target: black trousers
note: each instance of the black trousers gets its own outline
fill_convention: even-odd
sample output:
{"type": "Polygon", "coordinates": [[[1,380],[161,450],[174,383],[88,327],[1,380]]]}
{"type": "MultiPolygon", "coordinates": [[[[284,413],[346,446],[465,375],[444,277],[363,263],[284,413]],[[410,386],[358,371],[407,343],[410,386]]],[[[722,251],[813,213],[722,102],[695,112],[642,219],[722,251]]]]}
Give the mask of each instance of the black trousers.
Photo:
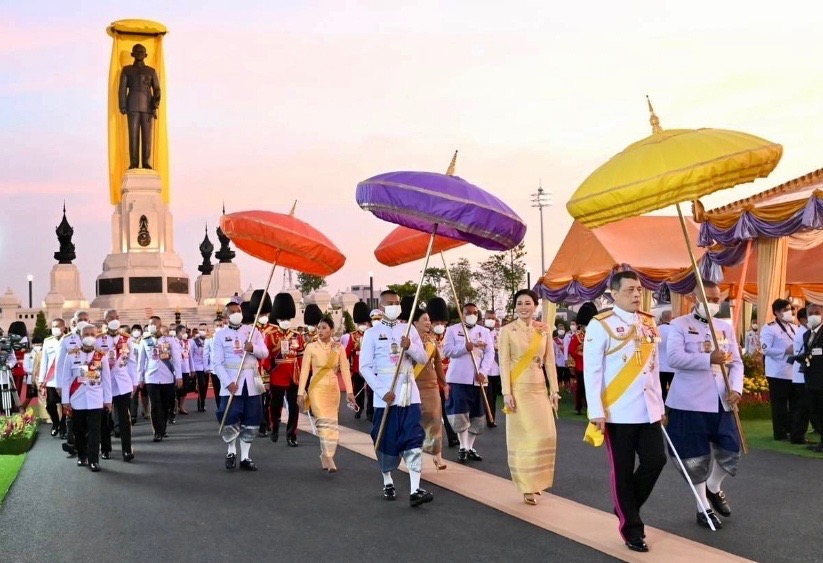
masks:
{"type": "Polygon", "coordinates": [[[101,418],[103,414],[103,409],[89,409],[87,410],[73,410],[73,420],[75,440],[75,447],[77,451],[78,458],[82,460],[88,460],[89,463],[99,463],[100,440],[101,418]]]}
{"type": "Polygon", "coordinates": [[[823,389],[809,389],[807,385],[805,391],[810,417],[813,425],[823,423],[823,389]]]}
{"type": "Polygon", "coordinates": [[[458,436],[454,431],[448,419],[446,412],[446,406],[445,408],[446,401],[444,392],[441,389],[440,393],[441,405],[442,418],[444,423],[444,429],[446,433],[449,445],[454,444],[459,442],[458,436]]]}
{"type": "Polygon", "coordinates": [[[790,437],[792,442],[801,443],[805,443],[805,436],[808,430],[810,419],[810,413],[808,397],[803,383],[792,383],[792,396],[790,402],[790,411],[792,414],[792,423],[790,437]]]}
{"type": "Polygon", "coordinates": [[[792,399],[793,389],[793,382],[789,380],[767,377],[769,389],[772,415],[773,435],[775,440],[783,440],[791,432],[792,420],[792,412],[790,408],[792,399]]]}
{"type": "Polygon", "coordinates": [[[209,382],[209,378],[205,371],[196,371],[197,383],[197,390],[198,396],[197,407],[199,411],[205,409],[205,405],[209,382]]]}
{"type": "MultiPolygon", "coordinates": [[[[502,385],[500,376],[488,376],[488,383],[485,389],[486,394],[492,414],[495,420],[497,419],[497,400],[502,394],[502,385]]],[[[493,422],[486,413],[487,424],[491,424],[493,422]]]]}
{"type": "Polygon", "coordinates": [[[112,415],[110,411],[104,410],[103,411],[100,418],[100,450],[104,453],[110,453],[112,450],[112,432],[113,426],[112,415]]]}
{"type": "Polygon", "coordinates": [[[175,394],[175,384],[170,383],[166,384],[146,384],[151,407],[151,419],[155,436],[163,436],[166,432],[169,415],[170,411],[175,408],[176,397],[175,394]]]}
{"type": "Polygon", "coordinates": [[[61,434],[65,434],[66,430],[66,418],[64,414],[61,418],[58,410],[58,406],[61,402],[61,399],[57,392],[56,388],[46,387],[46,397],[47,401],[46,405],[46,409],[52,421],[52,428],[61,434]]]}
{"type": "Polygon", "coordinates": [[[219,377],[214,373],[210,374],[216,409],[217,407],[219,410],[220,402],[220,395],[221,385],[219,377]]]}
{"type": "Polygon", "coordinates": [[[138,387],[137,391],[134,392],[131,397],[130,412],[132,418],[136,420],[138,411],[140,397],[142,397],[145,401],[148,397],[148,392],[146,386],[142,387],[138,387]]]}
{"type": "Polygon", "coordinates": [[[659,374],[661,385],[663,401],[665,402],[668,392],[673,380],[674,374],[673,372],[665,372],[661,371],[659,374]]]}
{"type": "Polygon", "coordinates": [[[288,417],[286,429],[287,434],[287,438],[296,439],[298,418],[299,414],[297,404],[297,398],[298,386],[292,382],[289,387],[271,386],[271,399],[270,403],[272,424],[272,429],[274,433],[279,433],[280,420],[283,406],[284,398],[287,402],[288,408],[288,417]]]}
{"type": "Polygon", "coordinates": [[[271,419],[271,410],[270,406],[271,402],[271,392],[264,392],[262,395],[263,415],[260,423],[259,430],[259,434],[264,434],[270,430],[272,422],[271,419]]]}
{"type": "Polygon", "coordinates": [[[132,447],[131,443],[132,435],[132,430],[130,409],[132,393],[127,393],[113,397],[112,408],[117,420],[117,426],[119,431],[121,444],[121,449],[123,453],[132,453],[132,447]]]}
{"type": "Polygon", "coordinates": [[[575,411],[582,414],[587,408],[585,389],[585,383],[583,371],[575,371],[576,386],[575,401],[575,411]]]}
{"type": "Polygon", "coordinates": [[[639,513],[640,509],[649,497],[666,462],[664,443],[660,422],[640,424],[606,424],[606,444],[613,475],[612,488],[613,499],[619,520],[619,527],[621,535],[625,540],[642,538],[644,531],[644,525],[639,513]],[[639,464],[635,467],[635,457],[639,458],[639,464]]]}

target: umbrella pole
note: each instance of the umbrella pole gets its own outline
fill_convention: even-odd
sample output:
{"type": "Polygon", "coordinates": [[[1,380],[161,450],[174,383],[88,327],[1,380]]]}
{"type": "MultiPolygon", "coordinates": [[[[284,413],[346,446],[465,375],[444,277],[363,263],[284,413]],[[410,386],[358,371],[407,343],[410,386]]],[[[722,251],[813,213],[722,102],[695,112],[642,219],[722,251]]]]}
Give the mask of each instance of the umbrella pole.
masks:
{"type": "MultiPolygon", "coordinates": [[[[458,311],[458,313],[466,344],[469,343],[468,331],[464,321],[461,305],[458,301],[458,297],[455,285],[442,250],[440,253],[447,276],[458,311]]],[[[486,412],[489,419],[493,425],[495,421],[494,414],[489,403],[484,383],[480,386],[486,412]]],[[[475,375],[476,380],[479,374],[477,363],[472,355],[472,363],[475,375]]]]}
{"type": "MultiPolygon", "coordinates": [[[[412,305],[411,316],[417,308],[420,294],[424,280],[430,257],[432,252],[437,230],[437,224],[435,224],[431,234],[420,278],[412,305]]],[[[378,452],[384,434],[386,422],[391,405],[387,404],[384,410],[379,429],[374,446],[376,452],[378,452]]],[[[390,389],[391,392],[394,392],[406,351],[405,349],[401,348],[401,354],[397,364],[390,389]]],[[[408,339],[413,323],[410,315],[405,332],[404,337],[408,339]]]]}
{"type": "MultiPolygon", "coordinates": [[[[255,314],[254,320],[246,342],[247,343],[251,342],[256,329],[257,321],[260,315],[265,299],[261,297],[259,306],[255,314]]],[[[218,435],[222,435],[223,429],[234,398],[234,394],[230,394],[227,403],[219,428],[218,435]]],[[[279,250],[275,255],[272,266],[265,288],[264,293],[267,293],[273,278],[277,264],[277,260],[279,256],[279,250]]],[[[241,376],[245,360],[248,354],[244,346],[244,352],[234,380],[235,385],[237,385],[241,376]]]]}
{"type": "MultiPolygon", "coordinates": [[[[705,289],[700,271],[692,249],[684,217],[679,202],[676,206],[681,227],[696,280],[699,300],[703,303],[704,311],[708,311],[708,304],[705,289]]],[[[748,445],[743,430],[739,415],[738,406],[734,404],[731,409],[736,425],[741,446],[743,453],[748,453],[748,445]]],[[[727,394],[731,393],[731,385],[727,367],[724,363],[720,368],[724,381],[727,394]]],[[[715,350],[720,350],[719,342],[713,322],[707,322],[709,327],[715,350]]],[[[729,344],[738,346],[736,341],[729,344]]]]}
{"type": "Polygon", "coordinates": [[[694,485],[691,480],[681,459],[673,444],[665,427],[661,425],[661,428],[665,437],[674,456],[678,463],[679,467],[691,489],[712,531],[717,531],[707,511],[707,507],[703,505],[703,503],[698,494],[694,485]]]}

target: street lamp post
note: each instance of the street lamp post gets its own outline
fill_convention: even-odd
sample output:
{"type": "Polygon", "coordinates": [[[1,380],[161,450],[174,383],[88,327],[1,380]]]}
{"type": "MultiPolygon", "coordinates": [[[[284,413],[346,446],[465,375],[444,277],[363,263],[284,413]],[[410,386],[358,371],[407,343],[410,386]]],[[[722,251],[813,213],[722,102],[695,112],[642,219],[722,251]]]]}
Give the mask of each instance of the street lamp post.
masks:
{"type": "Polygon", "coordinates": [[[375,309],[374,302],[374,288],[373,281],[374,277],[372,271],[369,271],[368,276],[369,274],[369,309],[375,309]]]}
{"type": "Polygon", "coordinates": [[[542,179],[541,179],[536,193],[531,194],[532,207],[539,209],[540,217],[540,232],[541,254],[541,270],[544,274],[546,270],[545,262],[544,239],[543,207],[548,207],[552,205],[551,196],[551,192],[547,191],[542,188],[542,179]]]}
{"type": "Polygon", "coordinates": [[[527,277],[527,288],[531,290],[532,286],[531,281],[531,271],[529,268],[526,273],[527,277]]]}
{"type": "Polygon", "coordinates": [[[30,273],[27,277],[28,285],[28,305],[30,309],[33,307],[33,279],[35,278],[30,273]]]}

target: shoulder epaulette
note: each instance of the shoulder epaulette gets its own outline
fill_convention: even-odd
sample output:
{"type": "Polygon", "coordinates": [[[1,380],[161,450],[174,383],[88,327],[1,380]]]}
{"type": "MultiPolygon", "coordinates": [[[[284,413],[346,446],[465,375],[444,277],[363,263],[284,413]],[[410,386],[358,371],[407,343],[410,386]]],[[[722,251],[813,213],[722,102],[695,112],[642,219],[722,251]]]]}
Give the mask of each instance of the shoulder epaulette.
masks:
{"type": "Polygon", "coordinates": [[[594,319],[599,320],[603,320],[613,315],[614,315],[613,309],[602,313],[600,313],[594,316],[594,319]]]}
{"type": "Polygon", "coordinates": [[[640,310],[638,310],[637,313],[645,316],[654,318],[654,315],[650,313],[640,310]]]}
{"type": "Polygon", "coordinates": [[[767,325],[767,326],[772,325],[776,324],[775,323],[775,321],[770,321],[772,322],[768,322],[767,325]]]}

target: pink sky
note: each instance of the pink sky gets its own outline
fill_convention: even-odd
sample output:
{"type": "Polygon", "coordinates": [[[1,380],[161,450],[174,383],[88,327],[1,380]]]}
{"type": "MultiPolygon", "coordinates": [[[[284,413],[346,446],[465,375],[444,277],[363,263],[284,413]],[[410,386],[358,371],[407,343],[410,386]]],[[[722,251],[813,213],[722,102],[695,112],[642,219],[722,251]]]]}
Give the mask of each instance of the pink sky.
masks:
{"type": "MultiPolygon", "coordinates": [[[[419,264],[392,269],[377,265],[371,251],[393,227],[358,209],[353,196],[357,182],[380,172],[405,169],[444,171],[454,149],[461,150],[457,174],[501,197],[527,221],[528,264],[535,280],[541,267],[538,214],[528,202],[541,177],[555,204],[546,211],[546,265],[550,263],[571,222],[564,204],[585,176],[624,146],[650,133],[643,95],[651,95],[663,127],[714,127],[742,130],[785,144],[784,158],[771,178],[706,198],[707,208],[748,195],[822,166],[819,92],[823,81],[816,69],[823,56],[823,45],[816,39],[823,8],[813,3],[796,12],[786,5],[744,12],[747,3],[631,1],[594,9],[587,3],[506,2],[495,8],[462,1],[405,3],[373,0],[295,3],[248,2],[229,6],[222,2],[141,2],[136,14],[131,2],[19,3],[0,14],[3,39],[0,43],[0,167],[0,261],[0,292],[10,285],[25,303],[27,273],[35,276],[35,302],[46,294],[63,198],[67,201],[86,298],[94,298],[94,281],[111,246],[107,176],[106,85],[111,44],[104,28],[112,21],[134,16],[161,21],[171,30],[165,41],[172,197],[177,248],[194,283],[204,222],[214,229],[223,199],[229,212],[257,208],[285,211],[298,198],[298,216],[324,231],[348,258],[345,268],[328,279],[330,293],[367,280],[367,271],[374,270],[376,286],[418,278],[419,264]]],[[[267,266],[251,258],[238,257],[245,285],[263,283],[267,266]]],[[[448,256],[451,262],[464,255],[476,263],[488,256],[484,250],[458,250],[448,256]]]]}

